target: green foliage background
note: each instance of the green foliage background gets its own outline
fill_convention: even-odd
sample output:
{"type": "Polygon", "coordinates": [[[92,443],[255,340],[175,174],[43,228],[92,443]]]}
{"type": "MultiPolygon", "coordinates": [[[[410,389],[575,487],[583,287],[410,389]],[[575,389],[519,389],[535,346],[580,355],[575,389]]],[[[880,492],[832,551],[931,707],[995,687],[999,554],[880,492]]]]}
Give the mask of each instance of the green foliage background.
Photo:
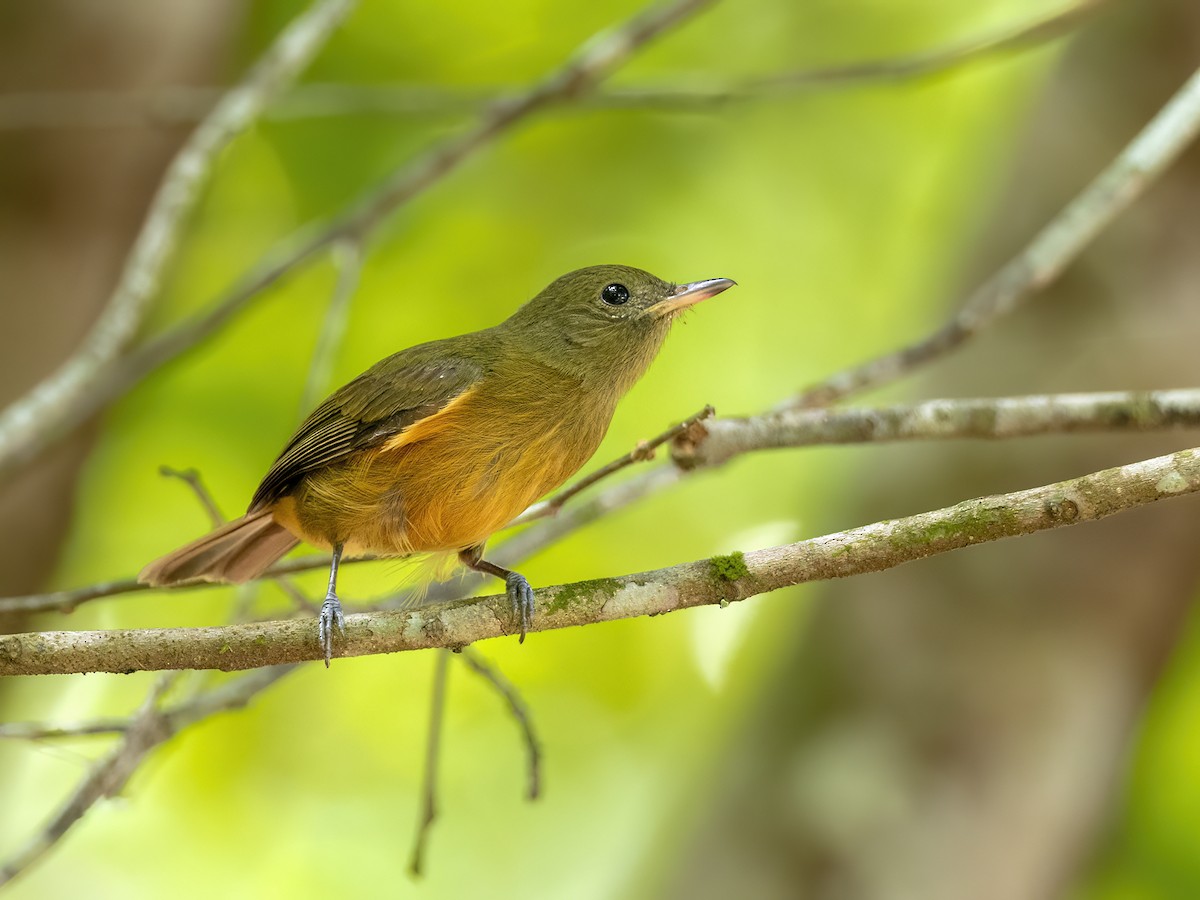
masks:
{"type": "MultiPolygon", "coordinates": [[[[562,111],[534,119],[391,219],[371,246],[334,376],[338,384],[399,347],[495,323],[561,272],[602,261],[635,264],[677,281],[729,275],[741,286],[692,313],[621,408],[599,457],[606,460],[708,402],[725,414],[760,410],[808,381],[920,332],[943,314],[1005,178],[1012,149],[1056,51],[1046,48],[984,61],[936,78],[759,100],[706,111],[562,111]]],[[[481,648],[525,692],[546,748],[545,799],[523,803],[524,761],[515,726],[492,691],[460,665],[452,666],[439,808],[425,881],[414,887],[405,872],[416,807],[434,657],[418,653],[307,666],[241,712],[213,718],[157,752],[120,800],[101,805],[10,896],[223,897],[379,895],[573,897],[649,896],[673,866],[692,811],[738,763],[721,750],[805,614],[805,591],[788,591],[724,611],[713,609],[491,643],[481,648]]],[[[285,280],[217,338],[146,382],[107,415],[79,493],[77,518],[56,582],[66,587],[125,574],[206,529],[205,515],[183,487],[156,474],[159,464],[198,467],[226,511],[237,512],[299,417],[299,394],[334,278],[326,261],[285,280]]],[[[152,325],[159,328],[203,308],[289,229],[330,212],[430,142],[462,125],[460,114],[408,118],[356,117],[261,125],[224,154],[152,325]]],[[[535,585],[623,573],[851,526],[838,512],[839,487],[855,477],[853,454],[814,451],[757,455],[595,524],[523,567],[535,585]]],[[[1040,0],[813,0],[750,0],[721,5],[644,52],[612,82],[631,85],[719,80],[920,50],[1052,11],[1040,0]]],[[[405,4],[365,0],[308,73],[310,81],[423,83],[465,87],[520,84],[540,76],[595,31],[635,10],[629,1],[405,4]]],[[[58,749],[0,745],[0,846],[18,846],[98,751],[94,741],[58,749]]],[[[28,680],[8,696],[5,719],[71,719],[130,710],[152,681],[144,676],[28,680]]],[[[223,621],[234,600],[230,589],[131,597],[81,608],[69,628],[198,625],[223,621]]],[[[299,8],[295,2],[254,3],[247,17],[239,70],[299,8]]],[[[1115,855],[1094,897],[1155,897],[1156,868],[1142,868],[1115,855]]],[[[1151,757],[1173,772],[1189,764],[1170,737],[1180,730],[1177,693],[1153,721],[1151,757]]],[[[345,597],[372,598],[398,583],[396,567],[372,564],[344,572],[345,597]]],[[[1137,813],[1162,822],[1195,821],[1191,792],[1137,813]]],[[[286,600],[265,585],[261,607],[282,610],[286,600]]],[[[1152,798],[1156,771],[1140,774],[1152,798]]]]}

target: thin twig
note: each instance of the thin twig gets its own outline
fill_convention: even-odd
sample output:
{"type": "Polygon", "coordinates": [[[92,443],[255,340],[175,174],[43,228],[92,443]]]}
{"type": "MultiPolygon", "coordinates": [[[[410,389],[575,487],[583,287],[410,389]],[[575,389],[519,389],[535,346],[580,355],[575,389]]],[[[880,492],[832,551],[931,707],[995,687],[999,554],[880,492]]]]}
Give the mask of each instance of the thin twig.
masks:
{"type": "MultiPolygon", "coordinates": [[[[71,613],[80,605],[99,599],[160,589],[139,582],[134,578],[121,578],[82,587],[25,596],[0,598],[0,613],[19,612],[25,613],[53,611],[71,613]]],[[[329,567],[328,555],[311,554],[282,561],[263,574],[263,579],[278,579],[290,575],[329,567]]],[[[211,582],[192,582],[171,586],[171,592],[177,592],[222,586],[211,582]]],[[[367,555],[344,560],[343,565],[355,563],[376,561],[377,557],[367,555]]]]}
{"type": "Polygon", "coordinates": [[[347,327],[352,300],[360,278],[363,262],[363,253],[360,241],[347,238],[334,243],[332,253],[337,279],[314,349],[299,407],[301,417],[307,414],[327,392],[337,353],[341,346],[347,327]]]}
{"type": "Polygon", "coordinates": [[[664,5],[643,10],[616,29],[598,34],[581,46],[567,63],[524,92],[490,104],[473,127],[438,144],[362,195],[359,200],[330,222],[306,226],[284,240],[207,311],[138,346],[118,359],[110,357],[89,369],[90,381],[78,390],[56,391],[53,397],[37,403],[40,411],[35,420],[26,414],[32,401],[24,398],[0,417],[0,481],[158,369],[217,332],[265,289],[299,268],[324,248],[347,237],[362,240],[389,214],[416,197],[527,118],[555,104],[569,102],[590,90],[653,39],[713,4],[717,0],[672,0],[664,5]]]}
{"type": "MultiPolygon", "coordinates": [[[[319,612],[319,606],[312,600],[289,578],[280,576],[275,579],[276,584],[290,600],[295,610],[313,616],[319,612]]],[[[328,558],[322,562],[328,567],[328,558]]]]}
{"type": "MultiPolygon", "coordinates": [[[[201,474],[195,469],[177,470],[164,465],[160,467],[160,475],[179,479],[189,486],[210,517],[212,527],[217,528],[224,524],[227,520],[204,483],[201,474]]],[[[316,607],[296,585],[280,573],[274,579],[277,585],[292,602],[295,609],[309,613],[316,613],[316,607]]],[[[242,621],[246,618],[256,592],[256,584],[240,586],[232,621],[242,621]]],[[[130,592],[146,587],[135,580],[131,579],[120,583],[122,588],[128,588],[130,592]]],[[[61,608],[65,611],[71,611],[77,603],[68,599],[61,608]]],[[[96,599],[94,594],[86,599],[96,599]]],[[[59,592],[69,594],[73,592],[59,592]]]]}
{"type": "Polygon", "coordinates": [[[531,801],[537,800],[541,793],[541,765],[542,755],[541,746],[534,729],[529,709],[515,686],[503,676],[493,663],[488,662],[473,648],[467,647],[458,655],[470,669],[490,683],[506,702],[513,717],[521,730],[526,751],[528,768],[527,799],[531,801]]]}
{"type": "Polygon", "coordinates": [[[91,736],[120,734],[126,731],[131,721],[126,718],[103,718],[81,723],[57,725],[27,722],[0,723],[0,739],[8,739],[36,741],[91,736]]]}
{"type": "Polygon", "coordinates": [[[216,714],[244,709],[253,698],[296,669],[293,664],[280,664],[257,669],[235,679],[228,680],[164,711],[163,715],[175,732],[216,714]]]}
{"type": "Polygon", "coordinates": [[[26,847],[9,859],[0,872],[0,886],[14,878],[43,856],[100,800],[118,793],[151,751],[186,727],[215,714],[242,708],[255,696],[296,668],[292,664],[259,669],[227,682],[188,701],[166,710],[158,710],[158,703],[175,681],[176,672],[159,679],[137,714],[127,719],[104,719],[78,725],[53,727],[27,723],[14,723],[0,726],[0,736],[35,740],[112,733],[122,734],[124,738],[104,759],[95,765],[47,826],[26,847]]]}
{"type": "MultiPolygon", "coordinates": [[[[982,37],[905,56],[872,61],[791,71],[726,85],[668,85],[618,88],[595,92],[576,103],[587,109],[645,109],[690,111],[808,91],[912,79],[950,71],[982,59],[1047,43],[1069,34],[1112,0],[1086,0],[1059,13],[982,37]]],[[[219,87],[171,86],[149,91],[24,92],[0,94],[0,130],[65,129],[170,126],[193,122],[205,115],[220,94],[219,87]]],[[[310,83],[296,86],[262,113],[265,119],[279,121],[361,115],[402,116],[444,115],[478,111],[507,93],[504,89],[456,89],[431,85],[310,83]]]]}
{"type": "Polygon", "coordinates": [[[849,395],[882,386],[953,351],[997,319],[1008,314],[1057,279],[1102,230],[1137,199],[1200,133],[1200,70],[1196,71],[1160,112],[1119,155],[1114,162],[1036,236],[1031,243],[969,297],[959,312],[948,322],[924,339],[835,375],[808,388],[784,405],[791,408],[826,406],[849,395]]]}
{"type": "MultiPolygon", "coordinates": [[[[742,599],[800,583],[878,571],[918,559],[980,543],[1094,520],[1161,500],[1200,491],[1200,451],[1186,450],[1042,487],[965,501],[955,506],[786,545],[718,559],[703,560],[638,574],[536,590],[537,609],[532,632],[644,615],[656,615],[694,606],[742,599]]],[[[0,636],[0,675],[61,674],[188,668],[235,670],[323,658],[309,622],[285,621],[221,627],[36,633],[0,636]]],[[[353,656],[434,648],[456,648],[511,632],[510,603],[505,595],[492,595],[416,610],[347,615],[345,640],[338,645],[336,656],[353,656]]]]}
{"type": "Polygon", "coordinates": [[[142,326],[175,251],[179,235],[221,150],[256,119],[264,107],[306,67],[353,5],[353,0],[318,0],[282,31],[241,83],[226,93],[185,142],[169,165],[115,289],[98,321],[74,355],[58,370],[0,414],[0,479],[35,458],[47,445],[65,435],[97,407],[89,405],[82,417],[76,412],[92,392],[99,376],[126,352],[142,326]]]}
{"type": "MultiPolygon", "coordinates": [[[[295,669],[296,665],[285,664],[257,669],[236,678],[223,681],[217,686],[201,692],[187,700],[171,705],[159,712],[174,733],[218,713],[240,710],[249,704],[251,699],[295,669]]],[[[37,723],[6,723],[0,726],[0,738],[27,739],[49,739],[120,733],[128,731],[136,722],[136,715],[130,718],[108,717],[81,723],[54,726],[37,723]]]]}
{"type": "MultiPolygon", "coordinates": [[[[631,20],[623,30],[590,42],[568,66],[524,96],[510,103],[498,104],[475,131],[468,133],[463,140],[445,145],[420,165],[406,170],[348,214],[324,235],[302,234],[295,259],[304,260],[334,238],[349,234],[359,240],[386,212],[415,195],[470,154],[524,116],[549,103],[568,98],[586,90],[648,40],[707,5],[714,0],[679,0],[671,5],[649,11],[631,20]]],[[[45,832],[2,873],[6,881],[48,850],[98,799],[123,785],[151,748],[174,733],[164,717],[156,711],[153,718],[140,716],[126,732],[118,750],[81,785],[70,803],[45,832]]],[[[263,671],[265,676],[250,685],[251,691],[228,698],[231,703],[241,701],[286,674],[291,668],[282,664],[263,671]]],[[[255,290],[274,281],[288,269],[270,265],[251,275],[249,284],[255,290]]],[[[236,310],[227,305],[204,319],[201,328],[215,328],[236,310]]],[[[149,347],[160,354],[165,345],[160,342],[149,347]]],[[[157,702],[157,693],[147,700],[148,708],[157,702]]],[[[4,471],[5,457],[0,451],[0,473],[4,471]]],[[[413,864],[419,870],[420,848],[413,864]]],[[[343,291],[348,297],[353,287],[343,291]]]]}
{"type": "MultiPolygon", "coordinates": [[[[284,665],[262,669],[200,695],[168,712],[157,711],[157,702],[173,679],[170,675],[153,690],[143,706],[143,712],[127,723],[109,720],[69,729],[20,724],[10,728],[15,735],[26,737],[62,737],[69,734],[123,733],[123,743],[105,762],[82,781],[71,802],[39,837],[5,869],[0,879],[11,878],[50,849],[89,808],[112,790],[96,791],[96,783],[119,778],[115,791],[129,779],[155,746],[183,729],[215,713],[244,706],[251,698],[289,673],[295,667],[284,665]],[[145,717],[154,710],[153,723],[145,717]],[[150,737],[141,739],[144,731],[150,737]]],[[[308,387],[320,386],[345,330],[338,323],[344,322],[361,262],[354,246],[335,245],[339,275],[326,325],[312,360],[308,387]]],[[[226,520],[196,469],[181,471],[163,465],[161,474],[185,481],[208,512],[214,527],[220,527],[226,520]]],[[[299,609],[312,611],[312,604],[289,579],[282,577],[276,581],[299,609]]],[[[232,621],[239,622],[248,610],[256,585],[243,585],[232,621]]]]}
{"type": "Polygon", "coordinates": [[[11,857],[0,869],[0,887],[10,882],[46,853],[101,799],[114,796],[121,791],[146,754],[156,746],[171,736],[172,732],[158,709],[159,702],[178,677],[179,672],[169,672],[159,679],[113,751],[93,766],[89,773],[50,821],[26,846],[11,857]]]}
{"type": "Polygon", "coordinates": [[[1047,18],[1001,30],[993,34],[933,50],[896,58],[813,69],[755,80],[746,87],[751,91],[764,91],[771,89],[786,91],[802,88],[821,88],[917,78],[942,73],[959,68],[984,56],[997,55],[1038,45],[1067,35],[1113,0],[1084,0],[1079,3],[1047,18]]]}
{"type": "Polygon", "coordinates": [[[175,478],[182,481],[189,486],[209,516],[212,526],[217,529],[227,521],[211,493],[207,488],[198,470],[194,468],[179,470],[162,464],[159,469],[160,474],[165,477],[175,478]]]}
{"type": "Polygon", "coordinates": [[[437,817],[437,779],[442,728],[443,724],[450,652],[445,649],[437,654],[433,685],[422,789],[422,804],[409,865],[410,873],[415,877],[421,877],[423,868],[425,848],[431,828],[437,817]]]}
{"type": "Polygon", "coordinates": [[[683,437],[696,430],[698,425],[715,414],[714,408],[710,404],[702,410],[651,439],[639,442],[631,451],[600,467],[553,496],[532,506],[510,524],[517,525],[539,518],[556,515],[567,502],[588,488],[635,463],[652,460],[658,447],[666,443],[683,437]]]}

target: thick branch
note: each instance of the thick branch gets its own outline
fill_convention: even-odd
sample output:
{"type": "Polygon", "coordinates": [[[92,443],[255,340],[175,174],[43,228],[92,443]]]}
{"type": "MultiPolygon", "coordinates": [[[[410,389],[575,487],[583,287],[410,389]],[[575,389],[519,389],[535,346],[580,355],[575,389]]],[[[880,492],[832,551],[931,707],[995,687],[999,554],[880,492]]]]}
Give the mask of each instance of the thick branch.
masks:
{"type": "Polygon", "coordinates": [[[927,439],[966,438],[1000,439],[1049,434],[1144,431],[1200,427],[1200,388],[1146,392],[1115,392],[972,399],[944,399],[880,408],[818,409],[782,410],[760,416],[717,419],[698,425],[676,439],[671,451],[674,461],[685,469],[717,465],[745,452],[776,448],[927,439]]]}
{"type": "MultiPolygon", "coordinates": [[[[883,570],[913,560],[988,541],[1099,519],[1117,512],[1200,490],[1200,452],[1184,451],[1029,490],[965,501],[952,507],[732,557],[699,561],[627,576],[537,590],[537,613],[532,630],[539,631],[644,615],[654,615],[700,605],[739,600],[795,584],[883,570]]],[[[0,638],[0,675],[57,674],[196,668],[235,670],[322,658],[310,621],[293,620],[219,627],[18,634],[0,638]]],[[[347,616],[347,638],[335,648],[335,656],[353,656],[439,647],[455,648],[512,631],[508,599],[495,595],[421,609],[347,616]]]]}
{"type": "Polygon", "coordinates": [[[958,313],[941,328],[919,341],[842,372],[811,386],[785,405],[789,407],[825,406],[854,393],[891,383],[916,368],[947,355],[997,319],[1008,314],[1059,277],[1100,232],[1136,200],[1166,170],[1200,132],[1200,70],[1199,69],[1105,171],[1033,238],[1029,245],[972,294],[958,313]]]}
{"type": "Polygon", "coordinates": [[[320,0],[286,27],[240,85],[229,91],[195,130],[168,167],[108,304],[81,347],[61,368],[0,414],[0,477],[34,458],[43,448],[79,423],[81,417],[70,414],[92,391],[96,377],[124,353],[138,333],[158,291],[163,274],[174,255],[178,237],[219,152],[256,119],[264,107],[305,68],[353,5],[353,0],[320,0]]]}
{"type": "MultiPolygon", "coordinates": [[[[517,524],[553,515],[554,521],[521,533],[492,552],[497,562],[511,564],[606,512],[670,487],[689,471],[719,465],[742,453],[775,448],[924,439],[983,438],[1013,438],[1040,434],[1148,431],[1200,426],[1200,388],[1145,392],[1116,392],[999,398],[930,400],[913,405],[876,408],[785,410],[754,417],[707,419],[706,410],[674,426],[585,477],[552,499],[534,505],[517,519],[517,524]],[[672,457],[678,468],[662,465],[642,478],[617,486],[564,516],[562,505],[590,486],[643,458],[646,450],[672,439],[672,457]]],[[[97,599],[155,589],[130,578],[40,594],[0,598],[0,612],[72,611],[78,606],[97,599]]],[[[296,557],[277,564],[263,577],[274,578],[329,566],[327,554],[296,557]]],[[[210,582],[174,587],[173,591],[214,587],[210,582]]],[[[432,598],[450,597],[439,585],[429,591],[432,598]]],[[[452,588],[462,591],[462,581],[455,581],[452,588]]],[[[344,564],[373,560],[366,556],[344,564]]]]}

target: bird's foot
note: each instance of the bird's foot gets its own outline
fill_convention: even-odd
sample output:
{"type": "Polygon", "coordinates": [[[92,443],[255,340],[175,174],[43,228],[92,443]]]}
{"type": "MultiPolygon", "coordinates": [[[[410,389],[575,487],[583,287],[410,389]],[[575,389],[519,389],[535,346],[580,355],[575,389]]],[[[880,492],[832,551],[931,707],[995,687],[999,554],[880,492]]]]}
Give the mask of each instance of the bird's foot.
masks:
{"type": "Polygon", "coordinates": [[[520,633],[519,642],[524,642],[527,630],[531,626],[535,602],[534,593],[527,579],[518,572],[510,572],[506,578],[507,593],[512,605],[513,616],[520,623],[520,633]]]}
{"type": "Polygon", "coordinates": [[[319,643],[323,649],[326,668],[330,666],[333,642],[333,631],[335,624],[344,639],[345,635],[345,620],[341,604],[335,593],[331,592],[326,596],[319,615],[318,632],[319,643]]]}

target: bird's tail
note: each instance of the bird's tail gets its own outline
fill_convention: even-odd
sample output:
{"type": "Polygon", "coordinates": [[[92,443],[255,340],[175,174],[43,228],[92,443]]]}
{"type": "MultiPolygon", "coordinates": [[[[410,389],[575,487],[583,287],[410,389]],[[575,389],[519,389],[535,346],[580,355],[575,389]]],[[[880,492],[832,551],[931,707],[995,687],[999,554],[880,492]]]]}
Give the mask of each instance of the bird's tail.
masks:
{"type": "Polygon", "coordinates": [[[138,581],[159,587],[194,580],[242,583],[260,575],[281,557],[297,545],[298,541],[292,534],[275,522],[269,509],[245,515],[147,565],[138,576],[138,581]]]}

